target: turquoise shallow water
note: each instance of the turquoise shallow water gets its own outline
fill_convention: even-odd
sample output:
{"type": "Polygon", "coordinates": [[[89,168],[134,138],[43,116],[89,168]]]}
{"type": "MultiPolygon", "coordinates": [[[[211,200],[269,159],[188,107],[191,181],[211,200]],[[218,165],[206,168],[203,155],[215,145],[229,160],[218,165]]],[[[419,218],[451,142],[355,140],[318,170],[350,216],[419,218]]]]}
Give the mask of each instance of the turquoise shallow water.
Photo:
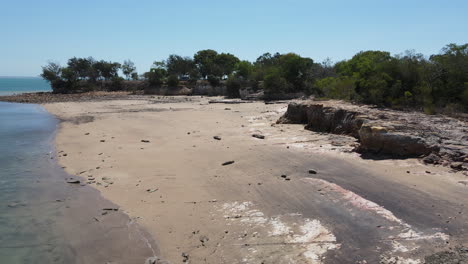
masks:
{"type": "MultiPolygon", "coordinates": [[[[117,208],[114,204],[104,199],[97,190],[85,185],[66,183],[67,174],[55,161],[56,153],[53,142],[59,121],[39,105],[0,102],[0,264],[65,263],[143,263],[146,258],[159,253],[153,239],[131,219],[120,211],[102,215],[103,208],[117,208]]],[[[41,91],[40,87],[45,89],[48,87],[36,85],[39,81],[26,78],[22,84],[10,89],[9,93],[32,91],[41,91]]],[[[5,81],[0,78],[0,84],[10,83],[19,81],[5,81]]]]}
{"type": "Polygon", "coordinates": [[[102,263],[144,263],[145,259],[160,253],[154,241],[136,222],[120,211],[103,214],[103,208],[119,208],[102,197],[98,191],[84,184],[70,184],[66,182],[67,174],[55,161],[55,152],[53,142],[58,121],[40,106],[32,104],[20,104],[0,102],[0,264],[33,264],[65,263],[69,264],[102,263]]]}
{"type": "Polygon", "coordinates": [[[39,77],[0,77],[0,95],[8,95],[20,93],[31,92],[38,92],[51,91],[50,84],[41,78],[39,77]]]}
{"type": "MultiPolygon", "coordinates": [[[[49,194],[48,186],[58,181],[57,174],[52,173],[56,168],[50,160],[51,150],[51,142],[58,121],[37,105],[13,104],[0,102],[0,238],[0,263],[51,263],[63,261],[68,261],[59,245],[64,244],[53,228],[57,214],[60,214],[60,207],[54,199],[49,194]]],[[[54,195],[63,196],[63,193],[55,192],[54,195]]]]}

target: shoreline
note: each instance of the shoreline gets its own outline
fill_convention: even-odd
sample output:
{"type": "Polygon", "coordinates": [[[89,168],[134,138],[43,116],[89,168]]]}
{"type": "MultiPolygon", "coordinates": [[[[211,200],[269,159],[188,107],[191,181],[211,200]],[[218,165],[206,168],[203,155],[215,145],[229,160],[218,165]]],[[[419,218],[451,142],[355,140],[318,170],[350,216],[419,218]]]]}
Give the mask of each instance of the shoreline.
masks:
{"type": "Polygon", "coordinates": [[[11,263],[28,261],[50,263],[58,262],[75,263],[143,263],[149,258],[159,256],[159,250],[149,233],[123,212],[113,203],[102,196],[98,190],[89,186],[66,182],[71,175],[66,173],[56,159],[57,154],[55,141],[60,128],[61,121],[41,105],[37,104],[27,105],[4,103],[7,112],[20,113],[12,128],[5,127],[6,135],[19,129],[19,138],[28,143],[27,154],[21,154],[22,145],[11,142],[10,146],[14,147],[14,152],[5,154],[7,159],[11,156],[21,160],[26,164],[16,164],[12,159],[2,178],[5,203],[6,210],[2,216],[2,221],[7,229],[1,231],[6,233],[2,241],[2,250],[11,247],[10,251],[2,252],[0,258],[11,263]],[[7,184],[11,178],[15,183],[15,195],[7,195],[11,191],[7,184]],[[14,228],[18,229],[16,235],[9,234],[14,228]],[[118,210],[106,211],[106,207],[118,210]],[[19,122],[27,122],[27,124],[16,124],[19,122]]]}
{"type": "Polygon", "coordinates": [[[106,100],[120,99],[131,98],[140,98],[142,95],[135,95],[130,92],[116,92],[94,91],[95,92],[90,92],[70,94],[55,94],[51,92],[40,92],[22,93],[11,95],[0,95],[0,101],[8,102],[13,103],[23,103],[40,104],[44,104],[58,102],[74,102],[83,101],[106,100]]]}
{"type": "Polygon", "coordinates": [[[75,255],[71,258],[74,263],[94,263],[98,262],[127,263],[145,263],[150,259],[158,259],[159,249],[152,236],[132,218],[120,210],[119,206],[102,196],[100,191],[85,184],[86,179],[80,175],[73,175],[66,173],[65,167],[60,164],[56,158],[60,155],[57,149],[56,139],[61,127],[62,121],[57,116],[49,112],[42,104],[37,104],[42,110],[56,119],[56,127],[48,143],[51,148],[51,156],[50,161],[53,167],[57,168],[57,174],[61,174],[58,178],[64,182],[63,187],[67,189],[67,198],[63,201],[68,209],[62,212],[63,214],[58,224],[75,255]],[[69,183],[69,179],[80,180],[80,184],[69,183]],[[89,223],[98,222],[98,227],[89,223]],[[85,229],[81,229],[81,225],[86,225],[85,229]],[[70,228],[78,230],[70,232],[70,228]],[[112,231],[117,228],[122,231],[112,231]],[[131,250],[126,246],[132,245],[131,250]]]}
{"type": "MultiPolygon", "coordinates": [[[[377,161],[363,160],[354,153],[345,153],[346,147],[335,146],[330,142],[341,137],[336,135],[322,135],[300,129],[298,125],[269,126],[286,110],[286,104],[270,105],[255,103],[238,105],[208,104],[209,98],[191,97],[179,97],[171,102],[170,98],[158,99],[154,96],[136,99],[57,103],[44,105],[49,111],[63,120],[56,142],[58,151],[64,151],[69,155],[58,158],[71,175],[84,171],[98,182],[90,184],[102,193],[104,197],[118,204],[158,239],[163,258],[175,263],[185,260],[214,262],[257,261],[296,256],[308,260],[317,259],[334,263],[345,261],[357,261],[352,253],[358,246],[370,262],[379,258],[397,256],[402,259],[419,259],[434,252],[432,245],[444,251],[447,238],[425,229],[439,227],[443,235],[442,222],[430,216],[433,210],[425,204],[432,201],[439,211],[442,205],[428,195],[443,198],[453,204],[443,210],[446,216],[459,209],[455,205],[464,189],[456,183],[463,175],[449,174],[446,168],[425,166],[414,159],[377,161]],[[415,242],[420,249],[407,254],[383,250],[376,256],[372,248],[376,243],[383,248],[389,248],[384,242],[374,241],[375,237],[397,236],[410,231],[427,235],[415,242]],[[307,227],[312,232],[325,232],[329,241],[324,247],[312,248],[301,243],[292,247],[284,245],[306,235],[307,227]],[[370,227],[373,220],[379,226],[386,221],[395,221],[402,227],[377,231],[370,227]],[[343,227],[335,226],[332,210],[342,210],[343,227]],[[392,185],[393,194],[385,192],[382,186],[370,187],[369,180],[392,185]],[[398,197],[404,197],[419,205],[415,208],[405,208],[398,197]],[[370,207],[366,209],[349,205],[349,196],[370,207]],[[426,181],[428,177],[449,186],[441,190],[426,181]],[[354,240],[348,235],[362,236],[365,229],[370,242],[354,240]],[[260,248],[252,245],[259,243],[280,243],[275,247],[260,248]],[[363,216],[368,220],[367,225],[357,228],[356,221],[363,216]],[[306,172],[312,167],[320,172],[310,179],[306,172]],[[265,140],[252,138],[252,133],[260,133],[266,136],[265,140]],[[343,172],[355,172],[350,182],[343,172]],[[323,185],[324,192],[315,190],[314,185],[323,185]],[[220,166],[227,160],[236,161],[232,165],[220,166]],[[424,222],[418,215],[428,217],[424,222]],[[418,192],[409,191],[409,185],[418,192]],[[282,173],[290,180],[285,182],[282,173]],[[410,168],[411,179],[406,172],[410,168]],[[344,213],[350,210],[354,216],[344,213]],[[219,136],[221,141],[212,137],[219,136]]],[[[464,216],[448,226],[453,231],[463,227],[464,216]]],[[[467,245],[463,239],[450,236],[450,241],[467,245]]]]}

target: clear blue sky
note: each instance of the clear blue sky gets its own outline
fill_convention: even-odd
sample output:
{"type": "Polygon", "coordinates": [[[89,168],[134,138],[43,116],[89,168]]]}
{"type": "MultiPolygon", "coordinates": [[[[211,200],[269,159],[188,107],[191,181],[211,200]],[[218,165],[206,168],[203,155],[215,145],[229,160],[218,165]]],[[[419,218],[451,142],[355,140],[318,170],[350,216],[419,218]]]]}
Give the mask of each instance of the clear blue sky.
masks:
{"type": "Polygon", "coordinates": [[[411,49],[427,55],[439,52],[442,47],[449,43],[468,43],[468,0],[443,1],[439,0],[364,0],[360,1],[272,0],[238,0],[234,1],[182,0],[165,1],[149,0],[140,1],[100,0],[67,1],[63,0],[0,0],[0,76],[34,76],[40,73],[40,66],[51,60],[65,64],[68,58],[92,56],[96,58],[121,62],[127,58],[134,61],[140,73],[148,70],[153,61],[165,59],[169,54],[192,55],[198,50],[210,48],[222,52],[232,53],[242,59],[253,60],[265,52],[293,52],[321,61],[329,56],[334,61],[350,58],[361,50],[385,50],[395,54],[411,49]]]}

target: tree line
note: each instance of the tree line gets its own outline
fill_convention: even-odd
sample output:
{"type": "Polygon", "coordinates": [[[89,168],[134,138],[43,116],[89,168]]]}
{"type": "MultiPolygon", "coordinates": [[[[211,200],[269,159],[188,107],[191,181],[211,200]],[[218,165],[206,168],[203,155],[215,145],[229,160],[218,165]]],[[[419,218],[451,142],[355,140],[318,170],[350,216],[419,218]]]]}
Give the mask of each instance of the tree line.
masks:
{"type": "Polygon", "coordinates": [[[468,44],[459,45],[449,44],[442,49],[440,53],[426,57],[413,51],[408,51],[402,54],[393,56],[387,51],[361,51],[350,59],[333,63],[329,60],[319,63],[310,58],[304,57],[294,53],[266,53],[260,56],[253,62],[242,60],[229,53],[220,53],[210,49],[198,51],[193,57],[185,57],[171,54],[166,60],[154,62],[149,71],[139,75],[132,61],[128,60],[121,64],[116,62],[98,61],[93,58],[70,58],[65,67],[53,62],[43,67],[42,77],[50,82],[54,92],[66,93],[107,88],[111,90],[120,90],[125,80],[143,82],[149,87],[162,87],[177,88],[182,81],[185,86],[195,85],[199,81],[207,82],[213,86],[225,86],[230,97],[239,97],[239,90],[247,88],[254,91],[263,90],[267,98],[279,98],[285,94],[300,93],[324,98],[341,99],[362,103],[399,108],[408,107],[418,107],[429,113],[443,108],[455,111],[468,111],[468,44]]]}

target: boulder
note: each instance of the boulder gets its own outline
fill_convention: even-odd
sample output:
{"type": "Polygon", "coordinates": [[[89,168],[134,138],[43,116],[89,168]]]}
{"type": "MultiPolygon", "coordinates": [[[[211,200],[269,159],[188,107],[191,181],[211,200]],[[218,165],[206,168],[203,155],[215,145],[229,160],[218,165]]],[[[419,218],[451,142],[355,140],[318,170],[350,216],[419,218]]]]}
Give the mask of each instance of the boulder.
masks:
{"type": "Polygon", "coordinates": [[[374,126],[371,124],[365,124],[360,128],[359,133],[360,145],[358,149],[362,152],[369,152],[381,154],[385,154],[408,157],[426,155],[432,152],[433,148],[429,145],[428,145],[424,139],[420,137],[391,130],[387,128],[379,126],[374,126]]]}
{"type": "Polygon", "coordinates": [[[309,106],[310,105],[294,103],[290,103],[288,106],[286,113],[276,122],[279,124],[307,124],[307,110],[309,106]]]}

